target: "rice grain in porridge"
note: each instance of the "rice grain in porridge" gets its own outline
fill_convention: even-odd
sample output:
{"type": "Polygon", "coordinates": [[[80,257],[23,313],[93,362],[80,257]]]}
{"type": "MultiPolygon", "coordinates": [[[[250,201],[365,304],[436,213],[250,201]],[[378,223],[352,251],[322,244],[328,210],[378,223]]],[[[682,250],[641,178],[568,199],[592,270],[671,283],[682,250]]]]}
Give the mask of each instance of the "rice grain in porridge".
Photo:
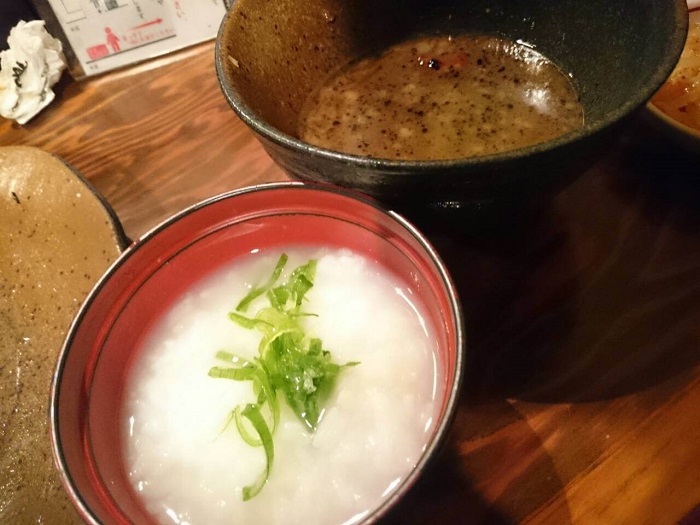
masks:
{"type": "Polygon", "coordinates": [[[244,503],[241,498],[242,487],[251,484],[265,465],[263,450],[244,444],[233,424],[222,432],[227,416],[235,406],[255,399],[249,382],[224,381],[207,377],[208,369],[215,364],[214,354],[222,348],[249,359],[257,355],[259,335],[230,322],[227,315],[253,285],[266,281],[277,256],[263,253],[231,264],[192,289],[164,317],[149,336],[134,367],[124,407],[124,429],[127,470],[133,486],[149,512],[161,523],[203,524],[236,523],[353,523],[380,504],[417,463],[432,432],[442,396],[433,330],[419,305],[412,298],[412,290],[376,263],[348,251],[290,249],[287,270],[312,258],[318,258],[315,282],[304,309],[319,316],[304,318],[307,335],[321,338],[337,363],[360,360],[361,364],[343,371],[316,432],[312,435],[281,400],[281,421],[274,436],[275,460],[267,485],[256,497],[244,503]]]}

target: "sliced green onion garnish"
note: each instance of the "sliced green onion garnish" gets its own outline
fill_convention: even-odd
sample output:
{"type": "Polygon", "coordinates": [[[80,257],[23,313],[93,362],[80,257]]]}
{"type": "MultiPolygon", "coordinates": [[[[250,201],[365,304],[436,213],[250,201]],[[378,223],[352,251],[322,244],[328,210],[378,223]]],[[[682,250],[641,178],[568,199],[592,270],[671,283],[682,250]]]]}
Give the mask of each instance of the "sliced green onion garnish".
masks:
{"type": "Polygon", "coordinates": [[[247,404],[241,413],[242,417],[248,419],[258,435],[264,449],[266,460],[265,468],[252,485],[244,487],[242,491],[243,501],[247,501],[258,494],[268,480],[270,471],[274,460],[274,447],[272,435],[257,404],[247,404]]]}
{"type": "Polygon", "coordinates": [[[233,418],[235,422],[238,431],[241,437],[248,445],[253,446],[261,446],[263,443],[259,436],[254,436],[249,432],[247,428],[242,414],[243,411],[240,405],[233,410],[233,418]]]}
{"type": "Polygon", "coordinates": [[[215,378],[221,378],[241,381],[254,380],[256,369],[251,367],[241,368],[212,367],[208,373],[209,376],[215,378]]]}
{"type": "Polygon", "coordinates": [[[243,367],[248,366],[254,364],[248,360],[226,351],[220,350],[215,355],[216,359],[243,367]]]}
{"type": "Polygon", "coordinates": [[[282,253],[267,283],[250,291],[229,314],[229,319],[244,328],[257,330],[262,336],[259,346],[259,356],[252,362],[225,351],[217,351],[216,358],[232,366],[214,366],[209,371],[209,377],[252,382],[257,403],[235,408],[231,413],[224,428],[234,419],[241,438],[250,446],[264,446],[267,460],[265,470],[253,484],[243,489],[243,499],[247,500],[258,494],[268,479],[274,455],[273,434],[279,422],[279,409],[278,392],[282,394],[292,410],[309,431],[315,431],[334,388],[338,376],[343,369],[360,364],[352,362],[341,365],[332,362],[330,352],[324,348],[321,339],[307,337],[300,323],[300,318],[317,315],[301,311],[301,306],[314,281],[317,263],[313,259],[292,271],[286,283],[275,286],[288,260],[287,255],[282,253]],[[262,308],[252,318],[242,314],[252,302],[264,294],[271,306],[262,308]],[[269,411],[267,421],[262,411],[263,407],[269,411]]]}
{"type": "Polygon", "coordinates": [[[237,311],[246,311],[251,302],[260,296],[266,293],[269,289],[273,287],[281,274],[287,262],[288,258],[286,254],[282,254],[279,259],[268,282],[264,285],[260,287],[257,287],[250,291],[238,304],[235,309],[237,311]]]}

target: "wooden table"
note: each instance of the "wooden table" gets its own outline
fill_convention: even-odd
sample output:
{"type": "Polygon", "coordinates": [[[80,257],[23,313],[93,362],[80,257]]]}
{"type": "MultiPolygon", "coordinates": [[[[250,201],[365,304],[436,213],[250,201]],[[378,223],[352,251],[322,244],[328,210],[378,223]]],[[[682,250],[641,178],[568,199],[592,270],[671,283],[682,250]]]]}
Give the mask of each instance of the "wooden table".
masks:
{"type": "MultiPolygon", "coordinates": [[[[637,120],[603,158],[549,205],[526,221],[484,229],[432,228],[429,234],[457,281],[467,319],[468,365],[463,393],[448,446],[389,521],[399,523],[496,523],[500,522],[654,524],[675,523],[700,502],[700,160],[686,157],[648,131],[643,120],[637,120]]],[[[56,101],[24,128],[4,120],[0,125],[0,144],[32,144],[59,155],[88,177],[114,207],[129,237],[137,238],[164,218],[210,195],[256,183],[286,179],[227,105],[215,79],[212,44],[205,44],[173,56],[82,83],[62,81],[56,101]]]]}

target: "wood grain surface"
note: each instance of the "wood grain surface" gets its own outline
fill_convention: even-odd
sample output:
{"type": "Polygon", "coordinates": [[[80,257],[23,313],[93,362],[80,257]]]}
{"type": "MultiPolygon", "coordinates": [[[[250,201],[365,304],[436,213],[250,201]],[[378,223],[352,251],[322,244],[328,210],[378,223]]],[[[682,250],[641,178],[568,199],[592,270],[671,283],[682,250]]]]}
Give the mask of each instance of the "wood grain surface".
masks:
{"type": "MultiPolygon", "coordinates": [[[[446,262],[458,286],[467,321],[467,371],[463,394],[447,447],[387,522],[394,523],[490,523],[673,524],[700,504],[700,159],[686,156],[652,133],[642,118],[636,118],[602,159],[555,199],[525,214],[508,213],[480,225],[478,216],[423,225],[446,262]]],[[[91,180],[114,207],[128,235],[135,239],[164,218],[206,197],[251,184],[286,179],[230,109],[217,85],[211,44],[80,84],[63,79],[55,102],[24,128],[4,120],[0,125],[0,144],[34,145],[61,156],[91,180]]]]}

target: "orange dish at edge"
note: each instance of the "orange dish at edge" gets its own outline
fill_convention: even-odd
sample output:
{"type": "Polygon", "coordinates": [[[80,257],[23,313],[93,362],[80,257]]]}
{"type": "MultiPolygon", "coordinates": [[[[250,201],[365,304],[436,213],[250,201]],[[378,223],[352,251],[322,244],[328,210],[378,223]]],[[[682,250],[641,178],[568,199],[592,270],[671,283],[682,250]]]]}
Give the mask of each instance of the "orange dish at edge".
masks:
{"type": "Polygon", "coordinates": [[[677,65],[667,81],[653,97],[651,102],[660,110],[671,118],[684,125],[700,131],[700,9],[690,12],[688,35],[684,49],[677,65]]]}

